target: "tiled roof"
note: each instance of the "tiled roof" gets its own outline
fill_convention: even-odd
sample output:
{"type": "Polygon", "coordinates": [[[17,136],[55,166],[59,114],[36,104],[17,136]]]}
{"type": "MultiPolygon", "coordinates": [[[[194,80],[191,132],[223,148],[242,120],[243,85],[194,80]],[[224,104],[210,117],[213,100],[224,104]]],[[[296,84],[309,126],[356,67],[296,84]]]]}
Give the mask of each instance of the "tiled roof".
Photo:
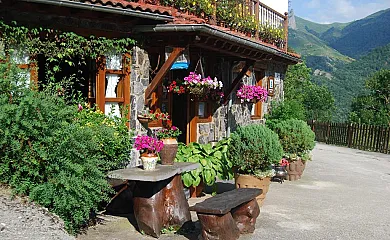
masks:
{"type": "MultiPolygon", "coordinates": [[[[175,9],[170,7],[166,7],[158,5],[157,6],[158,0],[152,1],[154,0],[148,0],[144,1],[134,2],[123,0],[77,0],[77,1],[85,3],[95,4],[96,5],[109,6],[115,8],[119,8],[136,10],[153,13],[171,16],[174,15],[175,9]]],[[[73,0],[68,0],[71,1],[73,0]]]]}

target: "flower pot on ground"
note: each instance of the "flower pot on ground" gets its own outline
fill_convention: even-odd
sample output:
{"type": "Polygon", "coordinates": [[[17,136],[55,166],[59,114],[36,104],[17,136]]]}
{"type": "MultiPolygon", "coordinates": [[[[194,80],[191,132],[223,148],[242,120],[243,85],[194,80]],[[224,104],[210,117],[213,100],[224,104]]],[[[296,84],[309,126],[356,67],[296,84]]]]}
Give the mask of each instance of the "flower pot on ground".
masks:
{"type": "Polygon", "coordinates": [[[273,168],[275,171],[275,176],[271,178],[271,181],[276,182],[278,182],[283,183],[288,177],[288,173],[286,169],[289,165],[289,163],[287,160],[283,158],[279,163],[279,164],[273,166],[273,168]]]}
{"type": "Polygon", "coordinates": [[[236,188],[255,188],[262,189],[262,194],[256,197],[256,199],[259,205],[259,207],[262,207],[271,182],[271,178],[269,177],[259,178],[252,175],[235,173],[235,184],[236,188]]]}
{"type": "Polygon", "coordinates": [[[314,140],[315,138],[315,134],[308,125],[304,121],[300,120],[292,119],[288,119],[290,120],[281,121],[273,125],[273,129],[278,135],[282,146],[284,151],[285,158],[289,161],[290,165],[287,169],[289,176],[289,180],[292,181],[300,179],[302,175],[305,168],[306,161],[311,159],[310,155],[310,151],[314,148],[315,144],[314,140]]]}
{"type": "Polygon", "coordinates": [[[204,185],[203,181],[201,181],[198,186],[191,186],[189,187],[190,193],[190,197],[193,198],[201,197],[204,189],[204,185]]]}
{"type": "Polygon", "coordinates": [[[141,151],[141,159],[143,163],[143,166],[144,170],[154,170],[158,159],[157,153],[160,152],[163,147],[163,142],[153,137],[139,135],[135,138],[134,147],[135,148],[141,151]]]}
{"type": "Polygon", "coordinates": [[[262,205],[268,189],[270,178],[274,176],[275,172],[271,164],[277,164],[282,157],[283,151],[277,135],[271,130],[262,125],[256,125],[254,124],[241,127],[231,134],[231,139],[228,150],[228,157],[233,163],[236,169],[236,187],[255,187],[263,190],[263,194],[257,199],[260,206],[262,205]],[[243,176],[244,182],[240,181],[243,176]]]}
{"type": "MultiPolygon", "coordinates": [[[[181,143],[179,143],[179,146],[175,161],[180,162],[196,162],[200,164],[200,168],[182,174],[183,183],[186,187],[190,188],[191,186],[194,187],[200,186],[202,181],[206,186],[214,186],[217,177],[221,180],[228,180],[233,178],[232,163],[228,160],[227,156],[228,146],[229,140],[221,140],[213,147],[209,144],[190,143],[188,146],[181,143]]],[[[217,190],[213,187],[214,191],[217,190]]]]}
{"type": "Polygon", "coordinates": [[[178,147],[177,137],[181,134],[181,132],[177,127],[168,124],[164,126],[168,127],[167,128],[161,129],[156,132],[156,136],[163,141],[164,145],[160,153],[161,163],[163,165],[173,165],[177,153],[178,147]]]}

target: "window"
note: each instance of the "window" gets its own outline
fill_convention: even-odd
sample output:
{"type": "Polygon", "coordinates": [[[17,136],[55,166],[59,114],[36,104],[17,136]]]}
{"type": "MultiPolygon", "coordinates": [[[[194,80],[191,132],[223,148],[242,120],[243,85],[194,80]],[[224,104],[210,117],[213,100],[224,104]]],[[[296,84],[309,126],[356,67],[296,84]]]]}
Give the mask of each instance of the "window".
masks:
{"type": "MultiPolygon", "coordinates": [[[[111,51],[105,54],[107,55],[102,59],[97,60],[103,63],[99,68],[98,75],[96,79],[96,96],[96,102],[101,110],[107,115],[111,115],[121,117],[121,107],[124,106],[129,105],[130,101],[130,71],[128,62],[129,56],[116,53],[116,52],[111,51]]],[[[94,88],[92,92],[95,92],[94,88]]]]}

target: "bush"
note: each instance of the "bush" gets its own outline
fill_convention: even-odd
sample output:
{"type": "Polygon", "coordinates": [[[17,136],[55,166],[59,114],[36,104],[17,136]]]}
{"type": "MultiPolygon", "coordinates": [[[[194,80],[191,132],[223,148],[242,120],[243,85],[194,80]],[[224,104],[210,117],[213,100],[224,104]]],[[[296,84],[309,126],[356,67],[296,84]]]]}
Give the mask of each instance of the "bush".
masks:
{"type": "Polygon", "coordinates": [[[231,141],[229,145],[228,154],[229,159],[233,162],[233,166],[237,167],[239,173],[250,174],[260,177],[272,176],[272,169],[271,164],[275,164],[279,162],[282,157],[283,151],[277,135],[271,130],[262,125],[249,125],[247,126],[239,127],[236,131],[231,134],[231,141]]]}
{"type": "Polygon", "coordinates": [[[106,180],[106,171],[121,167],[128,158],[131,147],[131,135],[125,125],[125,120],[107,118],[103,113],[88,108],[78,112],[78,106],[68,106],[63,98],[44,92],[33,91],[20,84],[22,75],[18,74],[18,70],[12,66],[5,68],[0,63],[0,150],[0,182],[9,184],[13,189],[15,193],[29,195],[31,199],[42,205],[58,215],[64,220],[66,228],[70,233],[76,233],[80,227],[87,223],[91,214],[96,210],[102,201],[108,200],[109,194],[112,190],[106,180]]]}
{"type": "Polygon", "coordinates": [[[282,121],[276,124],[273,130],[278,134],[281,144],[283,148],[285,157],[292,160],[296,159],[296,157],[300,157],[304,160],[310,160],[309,153],[315,146],[315,134],[308,125],[304,121],[292,119],[282,121]]]}
{"type": "Polygon", "coordinates": [[[271,108],[271,112],[267,115],[264,117],[267,119],[266,123],[267,127],[273,129],[274,125],[278,122],[283,120],[292,119],[304,120],[306,119],[305,114],[305,109],[302,103],[297,100],[284,100],[283,102],[277,103],[273,103],[273,105],[271,108]]]}

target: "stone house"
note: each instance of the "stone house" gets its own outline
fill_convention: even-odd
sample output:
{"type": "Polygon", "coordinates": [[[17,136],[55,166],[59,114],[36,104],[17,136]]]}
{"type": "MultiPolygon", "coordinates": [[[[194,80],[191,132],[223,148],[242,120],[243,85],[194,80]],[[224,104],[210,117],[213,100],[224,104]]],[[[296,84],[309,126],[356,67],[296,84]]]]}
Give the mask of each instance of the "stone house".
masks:
{"type": "MultiPolygon", "coordinates": [[[[263,123],[263,116],[267,111],[271,101],[283,98],[283,80],[287,67],[300,61],[300,56],[288,52],[287,25],[287,14],[278,12],[258,0],[250,1],[234,0],[217,2],[211,1],[207,7],[213,11],[208,13],[199,6],[195,7],[199,12],[177,5],[184,1],[144,0],[135,1],[119,0],[0,0],[0,20],[7,22],[16,21],[20,24],[30,26],[42,26],[65,31],[71,31],[84,36],[92,35],[113,38],[129,37],[138,40],[130,56],[124,57],[114,52],[107,51],[105,66],[101,68],[93,66],[85,71],[86,80],[84,93],[90,103],[96,103],[101,110],[106,113],[120,114],[119,107],[124,106],[129,108],[130,127],[139,132],[145,131],[145,126],[136,119],[139,114],[149,109],[156,111],[167,112],[171,115],[173,124],[183,131],[180,141],[185,143],[194,142],[206,143],[216,141],[228,136],[237,126],[252,123],[263,123]],[[167,86],[173,81],[182,79],[191,71],[201,72],[206,76],[216,77],[223,82],[224,100],[218,104],[214,101],[193,99],[187,94],[178,95],[167,91],[167,86]],[[249,103],[242,104],[236,97],[236,91],[241,83],[253,85],[261,85],[271,93],[265,102],[249,103]],[[251,19],[256,24],[255,28],[239,28],[241,23],[223,15],[225,9],[218,5],[222,3],[234,3],[240,10],[235,17],[241,19],[251,19]],[[268,39],[264,33],[272,33],[275,28],[284,30],[284,37],[268,39]],[[124,59],[130,59],[129,69],[124,69],[124,59]]],[[[39,67],[41,59],[34,64],[30,63],[28,53],[25,58],[16,59],[19,65],[26,69],[31,79],[40,83],[39,67]]],[[[161,127],[162,122],[150,122],[148,127],[161,127]]],[[[94,58],[90,65],[96,63],[94,58]]]]}

